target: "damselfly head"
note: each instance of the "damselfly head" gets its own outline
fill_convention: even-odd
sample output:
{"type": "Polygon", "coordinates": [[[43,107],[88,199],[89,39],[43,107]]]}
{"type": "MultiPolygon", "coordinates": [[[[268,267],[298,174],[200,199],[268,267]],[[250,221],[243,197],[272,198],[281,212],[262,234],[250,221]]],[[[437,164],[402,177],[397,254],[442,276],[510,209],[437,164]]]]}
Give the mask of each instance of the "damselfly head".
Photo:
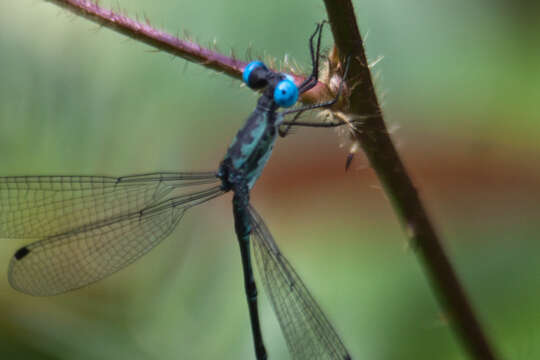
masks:
{"type": "Polygon", "coordinates": [[[246,85],[255,90],[259,90],[267,86],[269,88],[264,92],[268,91],[267,96],[271,97],[276,104],[281,107],[291,107],[297,102],[299,95],[299,90],[293,79],[290,75],[281,73],[274,72],[268,69],[264,63],[260,61],[253,61],[246,66],[243,72],[243,80],[246,85]]]}

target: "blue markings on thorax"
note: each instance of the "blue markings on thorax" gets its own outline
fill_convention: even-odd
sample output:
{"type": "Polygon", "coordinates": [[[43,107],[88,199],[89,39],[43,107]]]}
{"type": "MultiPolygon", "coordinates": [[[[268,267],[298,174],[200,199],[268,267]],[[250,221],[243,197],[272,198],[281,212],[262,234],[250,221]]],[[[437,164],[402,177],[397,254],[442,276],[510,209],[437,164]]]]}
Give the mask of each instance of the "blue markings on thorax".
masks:
{"type": "Polygon", "coordinates": [[[230,147],[231,151],[237,146],[239,147],[239,151],[234,152],[233,155],[232,162],[235,169],[240,169],[248,160],[260,144],[259,145],[261,139],[266,132],[267,127],[266,114],[263,113],[259,116],[253,117],[250,122],[248,122],[244,128],[240,130],[230,147]]]}
{"type": "MultiPolygon", "coordinates": [[[[245,125],[237,134],[227,153],[226,158],[230,159],[235,175],[242,174],[250,190],[261,174],[272,152],[277,134],[277,128],[282,121],[282,115],[273,111],[264,110],[257,108],[249,117],[245,125]]],[[[235,180],[229,176],[229,182],[235,182],[235,180]]]]}

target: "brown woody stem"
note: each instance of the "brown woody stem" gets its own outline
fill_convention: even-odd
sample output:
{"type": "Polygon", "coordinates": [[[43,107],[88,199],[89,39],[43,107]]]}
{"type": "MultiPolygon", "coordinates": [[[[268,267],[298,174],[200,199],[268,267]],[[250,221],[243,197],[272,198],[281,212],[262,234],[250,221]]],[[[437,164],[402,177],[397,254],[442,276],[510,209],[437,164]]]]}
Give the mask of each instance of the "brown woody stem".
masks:
{"type": "Polygon", "coordinates": [[[421,202],[417,192],[392,142],[384,123],[382,112],[379,105],[365,53],[363,43],[356,21],[354,10],[350,0],[324,0],[338,52],[343,56],[353,56],[348,77],[357,84],[350,92],[350,111],[352,117],[369,115],[366,121],[356,128],[354,135],[361,146],[378,176],[410,240],[415,246],[428,274],[440,302],[447,313],[456,332],[473,359],[494,360],[496,357],[462,287],[437,234],[421,202]]]}

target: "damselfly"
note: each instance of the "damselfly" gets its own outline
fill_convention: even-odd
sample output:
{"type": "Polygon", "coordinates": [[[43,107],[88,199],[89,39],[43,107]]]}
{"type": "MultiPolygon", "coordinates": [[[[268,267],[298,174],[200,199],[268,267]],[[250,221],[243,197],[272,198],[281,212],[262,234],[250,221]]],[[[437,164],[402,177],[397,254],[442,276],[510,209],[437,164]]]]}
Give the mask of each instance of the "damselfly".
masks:
{"type": "Polygon", "coordinates": [[[250,88],[263,91],[255,109],[230,146],[217,172],[164,172],[120,177],[80,176],[21,176],[0,178],[0,237],[21,238],[38,240],[17,250],[9,265],[9,281],[15,289],[33,295],[53,295],[82,287],[108,276],[138,259],[171,233],[189,208],[204,203],[229,191],[233,191],[233,209],[235,228],[241,251],[245,287],[257,360],[267,359],[257,307],[257,292],[250,255],[250,236],[253,240],[255,257],[263,283],[270,298],[291,353],[295,359],[350,359],[348,352],[334,329],[298,275],[281,252],[262,219],[249,202],[250,190],[260,175],[272,151],[277,134],[285,135],[290,126],[310,124],[283,120],[284,115],[333,104],[339,95],[330,102],[278,112],[279,107],[290,107],[296,103],[299,95],[317,84],[321,35],[323,24],[319,24],[309,40],[313,69],[311,74],[298,88],[288,75],[271,71],[260,60],[248,64],[243,73],[243,80],[250,88]],[[281,125],[289,125],[283,132],[279,132],[281,125]]]}

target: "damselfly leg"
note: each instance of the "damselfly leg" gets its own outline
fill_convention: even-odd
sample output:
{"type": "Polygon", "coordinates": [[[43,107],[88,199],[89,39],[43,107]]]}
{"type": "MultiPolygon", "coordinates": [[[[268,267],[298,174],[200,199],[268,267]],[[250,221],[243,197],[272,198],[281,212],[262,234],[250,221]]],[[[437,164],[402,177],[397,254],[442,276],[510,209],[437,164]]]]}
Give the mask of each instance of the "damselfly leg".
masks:
{"type": "MultiPolygon", "coordinates": [[[[338,127],[347,124],[347,122],[340,120],[336,120],[325,122],[316,122],[310,121],[299,122],[297,121],[303,112],[320,108],[330,107],[337,102],[342,94],[345,80],[348,74],[351,58],[349,55],[345,61],[345,66],[341,82],[334,98],[326,102],[305,106],[281,112],[283,116],[294,113],[296,114],[291,121],[283,121],[281,125],[285,128],[279,127],[279,135],[283,137],[287,136],[293,126],[314,127],[325,128],[338,127]]],[[[317,54],[315,63],[313,61],[313,69],[318,68],[318,61],[319,55],[317,54]]],[[[317,84],[317,77],[314,77],[316,82],[303,92],[305,92],[317,84]]],[[[319,51],[320,47],[317,47],[317,51],[319,51]]],[[[311,76],[307,79],[310,79],[314,76],[311,76]]],[[[322,30],[322,23],[321,28],[322,30]]]]}

